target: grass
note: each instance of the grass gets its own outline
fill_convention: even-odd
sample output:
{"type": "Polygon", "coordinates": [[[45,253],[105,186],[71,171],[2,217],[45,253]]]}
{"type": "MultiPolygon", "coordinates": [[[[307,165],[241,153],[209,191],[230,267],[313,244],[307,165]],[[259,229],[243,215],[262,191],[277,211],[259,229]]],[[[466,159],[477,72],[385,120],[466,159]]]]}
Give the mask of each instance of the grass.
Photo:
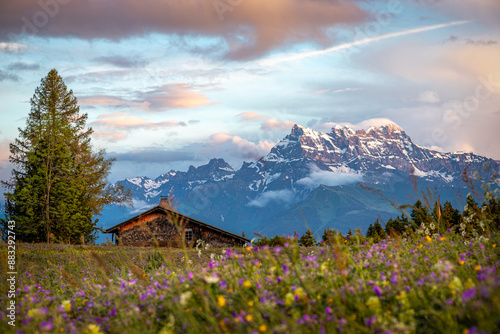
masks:
{"type": "MultiPolygon", "coordinates": [[[[500,331],[500,294],[499,263],[500,233],[493,233],[485,239],[471,241],[452,234],[418,239],[387,239],[376,245],[354,237],[345,244],[310,248],[299,247],[292,238],[285,247],[224,249],[177,250],[104,246],[77,246],[30,244],[17,244],[17,316],[15,329],[6,323],[7,283],[1,286],[0,333],[214,333],[223,332],[246,333],[471,333],[500,331]]],[[[5,283],[7,249],[2,245],[0,253],[2,267],[0,278],[5,283]]]]}

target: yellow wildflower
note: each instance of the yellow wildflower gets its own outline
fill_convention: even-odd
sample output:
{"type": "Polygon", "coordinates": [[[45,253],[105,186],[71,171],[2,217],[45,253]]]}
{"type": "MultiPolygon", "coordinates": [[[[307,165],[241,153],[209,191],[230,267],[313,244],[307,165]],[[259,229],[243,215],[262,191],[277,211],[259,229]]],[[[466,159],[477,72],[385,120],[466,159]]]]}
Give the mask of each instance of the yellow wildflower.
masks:
{"type": "Polygon", "coordinates": [[[252,307],[254,304],[254,302],[253,301],[249,301],[248,304],[248,306],[252,307]]]}
{"type": "Polygon", "coordinates": [[[251,246],[247,246],[246,249],[249,253],[252,249],[252,247],[251,246]]]}
{"type": "Polygon", "coordinates": [[[460,265],[463,265],[465,262],[466,261],[460,260],[458,261],[460,265]]]}
{"type": "Polygon", "coordinates": [[[474,267],[475,271],[478,271],[482,269],[482,266],[480,265],[478,265],[474,267]]]}
{"type": "Polygon", "coordinates": [[[217,303],[219,307],[224,307],[226,305],[226,301],[224,297],[219,295],[217,298],[217,303]]]}
{"type": "Polygon", "coordinates": [[[460,279],[458,277],[454,276],[453,280],[448,284],[448,286],[452,292],[453,295],[459,291],[461,291],[463,287],[462,288],[462,283],[460,279]]]}
{"type": "Polygon", "coordinates": [[[240,321],[240,318],[236,317],[235,319],[234,317],[234,322],[237,323],[241,322],[240,321]]]}
{"type": "Polygon", "coordinates": [[[431,243],[432,242],[432,238],[431,237],[427,235],[425,238],[426,240],[426,242],[431,243]]]}
{"type": "Polygon", "coordinates": [[[418,244],[420,245],[416,246],[417,249],[420,249],[424,246],[422,244],[418,244]]]}
{"type": "Polygon", "coordinates": [[[368,308],[372,310],[376,310],[380,308],[380,301],[378,297],[376,296],[373,296],[369,297],[365,304],[368,308]]]}
{"type": "Polygon", "coordinates": [[[224,321],[222,320],[219,321],[219,326],[222,331],[225,332],[227,331],[227,329],[224,321]]]}
{"type": "Polygon", "coordinates": [[[285,305],[288,306],[292,305],[294,301],[294,297],[291,293],[287,293],[285,297],[285,305]]]}
{"type": "Polygon", "coordinates": [[[471,278],[468,278],[464,285],[465,289],[470,289],[474,287],[475,285],[473,281],[472,282],[471,278]]]}
{"type": "Polygon", "coordinates": [[[87,328],[84,331],[85,334],[102,334],[103,332],[101,330],[100,326],[96,324],[89,324],[87,328]]]}
{"type": "Polygon", "coordinates": [[[253,316],[250,314],[249,314],[245,316],[245,320],[248,322],[252,322],[253,320],[253,316]]]}
{"type": "Polygon", "coordinates": [[[65,312],[70,312],[71,310],[71,301],[67,300],[66,300],[62,302],[62,305],[61,305],[65,312]]]}
{"type": "Polygon", "coordinates": [[[266,332],[267,330],[267,326],[265,324],[261,324],[263,325],[260,325],[258,329],[259,329],[260,332],[266,332]]]}
{"type": "Polygon", "coordinates": [[[243,285],[245,288],[249,288],[253,285],[252,284],[249,280],[245,280],[247,281],[244,281],[243,285]]]}
{"type": "Polygon", "coordinates": [[[303,298],[307,295],[306,294],[303,289],[299,287],[299,289],[298,287],[295,291],[295,295],[299,297],[299,298],[303,298]]]}
{"type": "Polygon", "coordinates": [[[495,248],[496,246],[496,244],[493,244],[492,247],[495,248]]]}
{"type": "Polygon", "coordinates": [[[445,241],[448,239],[444,236],[442,236],[442,238],[441,236],[439,240],[441,241],[445,241]]]}

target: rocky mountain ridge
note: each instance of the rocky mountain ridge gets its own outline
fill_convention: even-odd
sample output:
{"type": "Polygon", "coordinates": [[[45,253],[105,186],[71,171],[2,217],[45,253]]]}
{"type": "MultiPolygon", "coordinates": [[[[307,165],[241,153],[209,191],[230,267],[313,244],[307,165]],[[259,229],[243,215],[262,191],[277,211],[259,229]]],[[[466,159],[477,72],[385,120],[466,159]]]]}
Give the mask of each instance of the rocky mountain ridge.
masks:
{"type": "MultiPolygon", "coordinates": [[[[298,202],[306,200],[319,186],[338,187],[361,182],[370,185],[385,186],[390,193],[398,183],[407,188],[409,175],[416,176],[420,184],[436,187],[463,188],[462,175],[466,169],[469,176],[476,172],[486,179],[500,171],[500,162],[471,153],[458,152],[444,153],[428,149],[412,142],[411,138],[396,124],[392,124],[355,131],[349,127],[335,126],[327,134],[294,124],[289,135],[275,145],[267,155],[256,161],[243,164],[239,170],[235,170],[222,159],[213,159],[206,165],[196,167],[192,166],[185,172],[171,170],[155,179],[144,177],[127,178],[119,183],[132,190],[134,198],[156,206],[160,197],[168,195],[172,190],[180,205],[179,210],[186,214],[216,225],[220,225],[236,232],[244,225],[258,226],[298,202]],[[489,165],[489,170],[484,169],[489,165]]],[[[339,195],[339,189],[334,189],[335,197],[339,195]]]]}

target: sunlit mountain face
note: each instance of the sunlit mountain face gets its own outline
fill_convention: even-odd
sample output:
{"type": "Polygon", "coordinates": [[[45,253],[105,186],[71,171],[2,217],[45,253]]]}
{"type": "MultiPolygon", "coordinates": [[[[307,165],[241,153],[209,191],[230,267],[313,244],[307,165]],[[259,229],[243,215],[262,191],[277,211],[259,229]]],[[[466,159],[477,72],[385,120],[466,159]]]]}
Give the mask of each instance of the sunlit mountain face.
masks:
{"type": "Polygon", "coordinates": [[[396,213],[396,209],[360,186],[362,184],[382,190],[388,198],[393,197],[403,204],[410,203],[420,195],[415,189],[431,189],[439,195],[441,201],[450,200],[460,207],[460,193],[469,191],[463,179],[465,174],[476,179],[490,180],[499,171],[500,165],[498,161],[470,153],[459,152],[445,153],[431,150],[414,143],[401,127],[392,122],[381,126],[356,131],[346,126],[335,125],[329,132],[323,133],[297,125],[293,126],[290,133],[275,145],[266,156],[252,162],[245,162],[237,171],[222,159],[211,159],[208,164],[197,167],[191,166],[186,172],[173,170],[153,179],[145,177],[133,177],[117,182],[132,190],[137,204],[136,211],[157,205],[161,197],[173,194],[178,202],[178,210],[183,213],[238,233],[242,231],[270,234],[285,234],[305,230],[311,226],[317,233],[327,227],[345,231],[357,228],[364,229],[378,217],[386,218],[396,213]]]}

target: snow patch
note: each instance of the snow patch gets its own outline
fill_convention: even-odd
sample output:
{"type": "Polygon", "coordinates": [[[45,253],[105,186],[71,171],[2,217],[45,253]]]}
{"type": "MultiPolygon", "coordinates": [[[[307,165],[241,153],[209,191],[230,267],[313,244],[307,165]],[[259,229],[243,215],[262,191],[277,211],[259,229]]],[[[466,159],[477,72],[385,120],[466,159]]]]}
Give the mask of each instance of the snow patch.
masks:
{"type": "Polygon", "coordinates": [[[127,181],[131,183],[140,187],[141,187],[143,179],[142,177],[135,177],[133,178],[126,178],[126,182],[127,181]]]}

